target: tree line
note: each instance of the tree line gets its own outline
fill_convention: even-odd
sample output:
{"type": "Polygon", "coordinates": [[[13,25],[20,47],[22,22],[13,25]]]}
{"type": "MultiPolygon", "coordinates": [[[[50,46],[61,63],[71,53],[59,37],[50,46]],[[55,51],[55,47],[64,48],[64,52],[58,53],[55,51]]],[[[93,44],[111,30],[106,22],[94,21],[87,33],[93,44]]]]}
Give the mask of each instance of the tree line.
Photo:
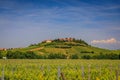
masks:
{"type": "Polygon", "coordinates": [[[9,59],[120,59],[120,54],[111,53],[107,54],[109,53],[102,53],[102,52],[98,54],[82,53],[82,55],[80,54],[69,54],[55,53],[40,54],[36,54],[35,52],[31,51],[24,52],[18,51],[13,51],[15,52],[9,51],[7,51],[6,54],[2,54],[4,53],[1,51],[0,52],[0,59],[4,58],[2,57],[7,57],[9,59]]]}

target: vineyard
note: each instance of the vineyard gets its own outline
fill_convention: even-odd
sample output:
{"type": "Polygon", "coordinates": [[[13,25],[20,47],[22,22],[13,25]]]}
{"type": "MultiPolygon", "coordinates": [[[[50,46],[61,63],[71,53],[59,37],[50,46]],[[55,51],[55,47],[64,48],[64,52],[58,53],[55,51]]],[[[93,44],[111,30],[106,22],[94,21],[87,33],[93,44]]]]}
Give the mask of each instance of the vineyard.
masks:
{"type": "Polygon", "coordinates": [[[58,59],[51,60],[45,59],[47,60],[38,59],[40,60],[35,59],[31,60],[27,59],[26,60],[22,59],[15,59],[9,60],[10,59],[6,60],[0,60],[0,80],[120,80],[120,60],[66,60],[60,59],[62,60],[56,60],[58,59]]]}

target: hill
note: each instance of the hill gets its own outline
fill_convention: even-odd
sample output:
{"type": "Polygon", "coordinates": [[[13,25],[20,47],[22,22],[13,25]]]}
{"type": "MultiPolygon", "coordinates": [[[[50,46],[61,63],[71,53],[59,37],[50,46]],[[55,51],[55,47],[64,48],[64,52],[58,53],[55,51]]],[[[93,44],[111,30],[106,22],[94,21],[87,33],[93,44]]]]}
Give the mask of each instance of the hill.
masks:
{"type": "Polygon", "coordinates": [[[54,59],[58,58],[61,59],[79,59],[77,58],[82,59],[119,59],[120,57],[120,50],[111,50],[105,49],[94,47],[90,45],[87,44],[84,40],[72,38],[58,38],[60,39],[49,40],[45,40],[40,43],[36,44],[32,44],[29,46],[25,48],[20,48],[12,49],[7,51],[6,56],[11,58],[11,55],[14,54],[12,58],[19,58],[19,56],[22,58],[42,58],[47,59],[45,58],[54,59]]]}

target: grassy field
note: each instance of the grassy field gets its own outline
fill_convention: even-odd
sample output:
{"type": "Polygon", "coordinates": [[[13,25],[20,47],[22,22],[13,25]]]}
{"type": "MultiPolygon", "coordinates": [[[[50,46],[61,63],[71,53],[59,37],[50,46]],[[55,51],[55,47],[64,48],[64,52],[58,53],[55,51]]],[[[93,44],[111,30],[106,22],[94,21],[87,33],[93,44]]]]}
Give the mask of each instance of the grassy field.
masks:
{"type": "Polygon", "coordinates": [[[25,59],[27,60],[21,59],[10,59],[12,60],[6,59],[8,60],[0,60],[0,78],[3,80],[4,77],[4,80],[120,80],[120,60],[78,60],[80,59],[76,60],[66,59],[67,60],[62,59],[60,60],[56,59],[52,60],[44,59],[45,60],[39,59],[25,59]]]}

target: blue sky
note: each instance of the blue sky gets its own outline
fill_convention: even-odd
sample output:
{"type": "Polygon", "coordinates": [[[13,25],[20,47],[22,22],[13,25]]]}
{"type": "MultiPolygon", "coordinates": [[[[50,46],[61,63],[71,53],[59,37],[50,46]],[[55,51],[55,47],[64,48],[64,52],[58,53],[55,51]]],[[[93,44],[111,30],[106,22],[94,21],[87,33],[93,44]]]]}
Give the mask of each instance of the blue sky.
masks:
{"type": "Polygon", "coordinates": [[[29,45],[29,44],[41,42],[42,40],[69,37],[73,37],[78,39],[82,39],[84,40],[91,45],[104,48],[111,49],[120,49],[120,0],[0,0],[0,48],[22,47],[25,47],[29,45]]]}

